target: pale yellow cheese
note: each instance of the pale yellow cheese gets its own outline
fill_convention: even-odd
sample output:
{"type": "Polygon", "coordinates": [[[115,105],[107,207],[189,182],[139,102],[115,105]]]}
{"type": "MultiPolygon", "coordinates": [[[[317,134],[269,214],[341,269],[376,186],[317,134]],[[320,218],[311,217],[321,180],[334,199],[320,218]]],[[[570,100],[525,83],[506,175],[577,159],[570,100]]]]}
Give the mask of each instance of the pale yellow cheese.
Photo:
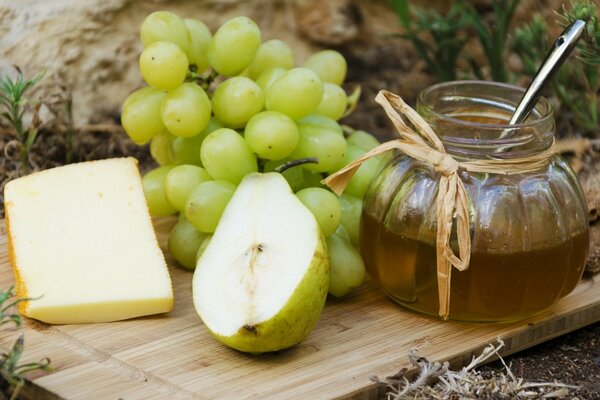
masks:
{"type": "Polygon", "coordinates": [[[20,311],[26,316],[54,324],[106,322],[171,311],[173,304],[172,287],[166,263],[157,241],[146,204],[136,159],[120,158],[74,164],[43,171],[11,181],[5,187],[5,205],[10,257],[15,275],[18,297],[37,298],[20,304],[20,311]]]}

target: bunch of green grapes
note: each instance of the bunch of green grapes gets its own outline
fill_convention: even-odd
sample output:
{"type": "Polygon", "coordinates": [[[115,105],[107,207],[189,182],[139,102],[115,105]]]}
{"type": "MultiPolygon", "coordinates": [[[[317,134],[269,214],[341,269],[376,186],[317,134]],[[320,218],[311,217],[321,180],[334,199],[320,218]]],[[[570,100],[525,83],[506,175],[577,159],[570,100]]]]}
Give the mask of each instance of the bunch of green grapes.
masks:
{"type": "Polygon", "coordinates": [[[339,197],[320,184],[321,180],[377,145],[377,140],[367,132],[344,129],[337,121],[351,109],[357,99],[350,98],[341,86],[346,76],[347,62],[341,54],[332,50],[318,51],[297,67],[294,53],[285,42],[278,40],[261,41],[261,33],[255,22],[246,17],[236,17],[224,23],[213,35],[203,22],[193,19],[182,19],[171,12],[159,11],[147,16],[141,26],[141,40],[144,46],[139,62],[140,73],[148,85],[132,93],[122,105],[122,125],[132,140],[141,145],[149,142],[151,155],[160,166],[143,176],[143,185],[150,212],[155,216],[179,215],[179,220],[170,235],[168,245],[173,257],[184,267],[193,269],[211,237],[227,204],[243,177],[252,172],[280,172],[303,203],[313,212],[327,240],[331,263],[331,294],[341,296],[362,282],[365,273],[363,262],[357,250],[359,221],[363,196],[379,165],[375,158],[364,164],[351,181],[345,194],[339,197]]]}

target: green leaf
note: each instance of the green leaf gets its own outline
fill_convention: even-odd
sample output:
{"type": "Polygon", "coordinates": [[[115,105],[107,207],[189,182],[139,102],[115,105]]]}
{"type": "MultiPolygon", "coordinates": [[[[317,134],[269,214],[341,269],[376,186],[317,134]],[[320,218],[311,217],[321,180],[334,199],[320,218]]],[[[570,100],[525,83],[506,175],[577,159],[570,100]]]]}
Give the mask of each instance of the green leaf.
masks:
{"type": "Polygon", "coordinates": [[[34,362],[20,365],[16,368],[15,372],[20,375],[35,370],[52,371],[53,369],[50,364],[51,364],[51,360],[47,357],[38,362],[34,362]]]}
{"type": "Polygon", "coordinates": [[[17,314],[12,314],[7,316],[8,317],[3,316],[3,318],[0,322],[0,326],[6,324],[13,322],[16,328],[17,327],[21,326],[22,322],[21,317],[17,314]]]}
{"type": "Polygon", "coordinates": [[[411,21],[409,9],[407,0],[389,0],[389,3],[395,12],[398,16],[401,23],[407,29],[411,27],[411,21]]]}
{"type": "Polygon", "coordinates": [[[20,334],[20,335],[13,345],[5,361],[4,365],[6,370],[12,374],[17,367],[19,361],[22,355],[24,347],[24,334],[20,334]]]}

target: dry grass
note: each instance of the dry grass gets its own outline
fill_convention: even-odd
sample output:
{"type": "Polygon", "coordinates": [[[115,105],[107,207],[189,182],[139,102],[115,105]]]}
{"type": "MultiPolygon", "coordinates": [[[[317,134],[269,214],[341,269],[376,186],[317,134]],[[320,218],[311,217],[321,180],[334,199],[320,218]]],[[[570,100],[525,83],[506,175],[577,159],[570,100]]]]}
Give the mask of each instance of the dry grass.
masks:
{"type": "Polygon", "coordinates": [[[426,358],[417,356],[415,352],[409,352],[408,359],[414,367],[412,370],[404,369],[395,375],[384,379],[374,377],[370,379],[387,387],[386,396],[388,400],[465,399],[565,399],[578,387],[555,382],[528,382],[515,376],[509,367],[500,356],[499,351],[504,345],[503,341],[499,339],[497,345],[491,344],[486,347],[479,356],[473,358],[469,364],[458,371],[450,370],[448,362],[430,361],[426,358]],[[475,368],[495,357],[499,358],[505,370],[492,373],[482,373],[475,368]]]}

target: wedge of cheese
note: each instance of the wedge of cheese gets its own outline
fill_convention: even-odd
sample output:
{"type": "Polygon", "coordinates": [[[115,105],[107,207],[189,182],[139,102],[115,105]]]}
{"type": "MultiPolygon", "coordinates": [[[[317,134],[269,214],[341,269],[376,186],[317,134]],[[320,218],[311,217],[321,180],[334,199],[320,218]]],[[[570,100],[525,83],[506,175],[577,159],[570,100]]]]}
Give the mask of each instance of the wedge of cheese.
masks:
{"type": "Polygon", "coordinates": [[[34,299],[19,304],[21,313],[37,320],[55,324],[106,322],[171,311],[173,304],[173,293],[168,269],[155,235],[146,203],[136,160],[132,158],[121,158],[68,165],[35,173],[9,182],[5,188],[5,208],[10,260],[14,270],[17,296],[34,299]]]}

